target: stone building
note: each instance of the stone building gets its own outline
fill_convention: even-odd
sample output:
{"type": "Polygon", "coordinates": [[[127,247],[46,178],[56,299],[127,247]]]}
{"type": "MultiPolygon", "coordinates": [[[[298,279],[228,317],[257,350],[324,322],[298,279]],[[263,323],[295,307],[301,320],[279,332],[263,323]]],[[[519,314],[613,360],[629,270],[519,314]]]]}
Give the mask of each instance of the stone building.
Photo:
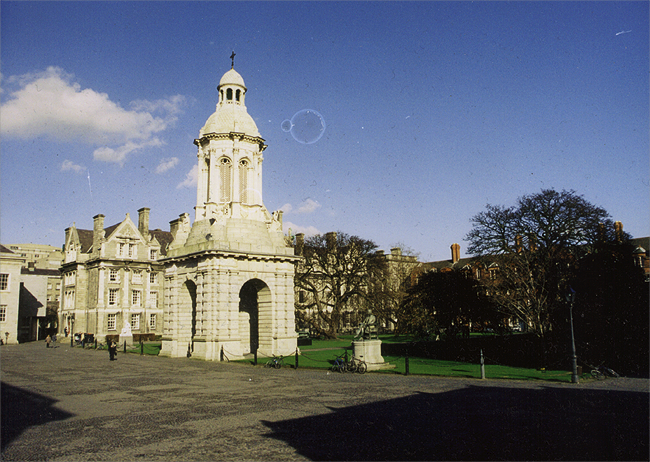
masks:
{"type": "MultiPolygon", "coordinates": [[[[59,269],[37,267],[36,262],[31,261],[21,269],[21,280],[19,310],[19,325],[18,332],[19,342],[24,342],[41,340],[58,332],[58,319],[59,297],[61,285],[61,274],[59,269]]],[[[44,264],[43,260],[37,261],[44,264]]]]}
{"type": "Polygon", "coordinates": [[[217,109],[207,120],[194,143],[198,149],[198,175],[195,220],[192,225],[186,212],[170,224],[174,239],[162,261],[165,266],[164,327],[161,356],[183,357],[187,355],[206,360],[219,360],[223,357],[240,358],[256,350],[265,355],[294,353],[296,346],[294,307],[294,263],[299,260],[285,240],[282,230],[282,212],[269,213],[262,202],[262,174],[263,152],[267,147],[245,105],[247,88],[242,77],[232,68],[219,80],[217,109]]]}
{"type": "Polygon", "coordinates": [[[0,337],[3,343],[12,344],[18,344],[19,303],[21,280],[21,269],[25,262],[25,258],[0,244],[0,337]]]}
{"type": "Polygon", "coordinates": [[[143,208],[138,211],[138,226],[134,224],[127,213],[123,222],[104,228],[104,214],[94,216],[94,226],[92,230],[78,229],[75,225],[65,230],[64,261],[61,267],[62,281],[59,316],[59,332],[90,333],[100,337],[119,334],[124,326],[129,326],[133,334],[162,334],[164,268],[160,260],[165,254],[172,239],[171,233],[159,230],[149,230],[149,208],[143,208]]]}

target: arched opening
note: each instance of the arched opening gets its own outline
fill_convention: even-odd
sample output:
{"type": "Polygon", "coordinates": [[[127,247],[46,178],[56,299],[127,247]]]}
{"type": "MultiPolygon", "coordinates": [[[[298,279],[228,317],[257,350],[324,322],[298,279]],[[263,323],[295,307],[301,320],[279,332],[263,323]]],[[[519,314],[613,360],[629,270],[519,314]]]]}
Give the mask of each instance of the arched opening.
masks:
{"type": "Polygon", "coordinates": [[[228,101],[231,101],[233,98],[233,90],[230,88],[229,87],[226,91],[226,97],[228,101]]]}
{"type": "Polygon", "coordinates": [[[268,333],[264,332],[260,334],[260,318],[265,318],[270,317],[271,313],[270,298],[270,290],[264,282],[258,279],[253,279],[246,282],[242,287],[239,294],[240,299],[239,308],[239,325],[243,354],[247,354],[255,352],[260,347],[260,341],[264,341],[264,337],[270,336],[270,332],[268,333]]]}
{"type": "Polygon", "coordinates": [[[240,98],[241,90],[237,89],[239,90],[236,90],[236,101],[239,102],[240,100],[240,98]]]}
{"type": "MultiPolygon", "coordinates": [[[[179,339],[186,339],[191,344],[196,333],[197,329],[197,318],[196,295],[197,292],[196,285],[193,281],[189,279],[183,283],[180,300],[180,311],[190,314],[191,323],[185,323],[180,320],[179,331],[179,339]]],[[[190,344],[190,349],[194,349],[193,348],[190,344]]]]}

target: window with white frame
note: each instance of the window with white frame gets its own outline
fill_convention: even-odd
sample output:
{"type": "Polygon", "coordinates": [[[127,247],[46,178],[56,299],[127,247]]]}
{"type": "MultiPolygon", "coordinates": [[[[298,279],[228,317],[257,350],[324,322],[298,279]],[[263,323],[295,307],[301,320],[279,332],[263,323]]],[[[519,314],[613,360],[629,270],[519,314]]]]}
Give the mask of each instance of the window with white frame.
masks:
{"type": "Polygon", "coordinates": [[[132,305],[136,306],[140,306],[141,304],[141,291],[139,290],[133,290],[132,293],[132,305]]]}
{"type": "Polygon", "coordinates": [[[7,305],[0,305],[0,322],[5,322],[6,320],[7,309],[7,305]]]}
{"type": "Polygon", "coordinates": [[[158,292],[156,291],[151,291],[149,294],[148,304],[150,308],[151,307],[156,308],[158,303],[158,292]]]}
{"type": "Polygon", "coordinates": [[[134,244],[129,244],[128,247],[128,257],[130,258],[134,258],[136,255],[137,257],[137,252],[136,245],[134,244]]]}
{"type": "Polygon", "coordinates": [[[114,268],[110,268],[112,269],[109,269],[109,282],[119,282],[119,273],[118,269],[114,268]]]}
{"type": "Polygon", "coordinates": [[[142,282],[142,271],[137,270],[133,272],[132,277],[132,282],[135,284],[141,284],[142,282]]]}
{"type": "Polygon", "coordinates": [[[149,274],[149,280],[150,284],[157,284],[157,273],[153,272],[152,272],[150,273],[149,274]]]}
{"type": "Polygon", "coordinates": [[[7,273],[0,273],[0,290],[4,291],[8,290],[9,286],[9,274],[7,273]]]}
{"type": "Polygon", "coordinates": [[[156,314],[150,314],[149,319],[149,325],[150,329],[155,330],[156,328],[156,314]]]}
{"type": "Polygon", "coordinates": [[[119,289],[115,288],[110,288],[109,291],[108,295],[109,305],[115,306],[117,303],[119,295],[119,289]]]}
{"type": "Polygon", "coordinates": [[[134,330],[139,330],[140,328],[140,314],[131,314],[131,328],[134,330]]]}
{"type": "Polygon", "coordinates": [[[117,256],[119,257],[123,257],[125,254],[125,248],[126,244],[122,242],[118,242],[117,247],[117,256]]]}
{"type": "Polygon", "coordinates": [[[149,251],[150,256],[150,260],[156,260],[157,258],[157,249],[150,249],[150,253],[149,251]]]}
{"type": "Polygon", "coordinates": [[[115,314],[108,314],[107,321],[107,329],[110,330],[116,330],[116,319],[117,315],[115,314]]]}

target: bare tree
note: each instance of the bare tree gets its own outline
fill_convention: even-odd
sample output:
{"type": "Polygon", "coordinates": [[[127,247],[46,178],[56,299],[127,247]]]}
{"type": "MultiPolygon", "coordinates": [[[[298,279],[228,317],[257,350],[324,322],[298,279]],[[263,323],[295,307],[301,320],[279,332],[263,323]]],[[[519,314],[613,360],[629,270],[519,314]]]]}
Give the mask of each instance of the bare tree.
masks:
{"type": "Polygon", "coordinates": [[[330,338],[336,338],[343,324],[346,316],[354,322],[357,314],[367,309],[369,293],[375,285],[368,282],[380,272],[384,261],[375,257],[374,251],[378,247],[374,242],[339,232],[308,237],[298,236],[296,245],[298,254],[304,256],[304,261],[297,266],[296,271],[295,284],[298,296],[296,303],[296,316],[299,324],[306,325],[313,331],[330,338]]]}
{"type": "Polygon", "coordinates": [[[573,191],[557,191],[551,189],[519,198],[516,206],[510,207],[487,205],[486,210],[473,217],[473,228],[466,237],[470,244],[468,252],[498,265],[499,270],[497,277],[489,279],[484,283],[493,300],[504,314],[521,320],[542,339],[552,327],[552,313],[557,308],[564,307],[568,279],[578,259],[590,252],[599,241],[628,238],[622,232],[617,236],[611,219],[604,209],[593,205],[573,191]]]}

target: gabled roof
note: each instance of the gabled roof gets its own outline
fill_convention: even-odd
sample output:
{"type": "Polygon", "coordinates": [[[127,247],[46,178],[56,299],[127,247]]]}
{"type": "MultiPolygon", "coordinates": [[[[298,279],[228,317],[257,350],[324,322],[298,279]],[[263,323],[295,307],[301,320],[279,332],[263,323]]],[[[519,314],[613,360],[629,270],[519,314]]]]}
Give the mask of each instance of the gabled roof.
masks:
{"type": "Polygon", "coordinates": [[[0,244],[0,252],[3,253],[8,253],[13,254],[16,253],[12,251],[6,247],[4,245],[0,244]]]}
{"type": "Polygon", "coordinates": [[[160,252],[163,256],[167,254],[167,249],[173,240],[174,238],[171,232],[167,231],[163,231],[159,229],[154,230],[150,230],[149,233],[152,236],[157,240],[160,245],[160,252]]]}

